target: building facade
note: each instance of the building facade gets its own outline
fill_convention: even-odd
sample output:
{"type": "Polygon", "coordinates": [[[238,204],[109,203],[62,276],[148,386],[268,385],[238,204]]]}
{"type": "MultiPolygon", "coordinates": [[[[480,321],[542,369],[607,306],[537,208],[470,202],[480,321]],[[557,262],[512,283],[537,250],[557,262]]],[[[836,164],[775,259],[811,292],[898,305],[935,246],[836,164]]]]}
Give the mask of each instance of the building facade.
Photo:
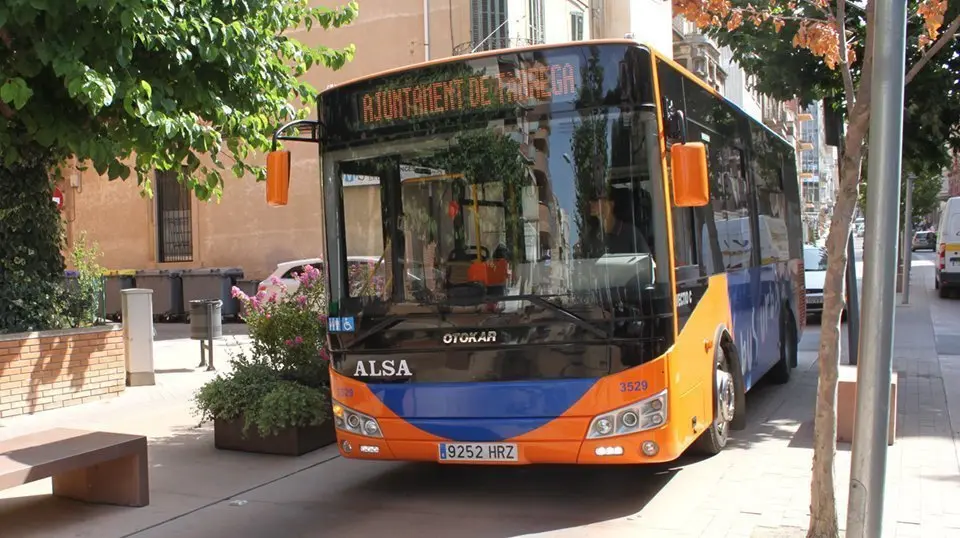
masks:
{"type": "Polygon", "coordinates": [[[799,119],[800,132],[799,149],[799,168],[802,185],[803,207],[803,218],[806,229],[807,240],[813,240],[825,236],[828,230],[838,183],[837,170],[837,149],[826,144],[823,103],[818,101],[800,110],[799,119]]]}

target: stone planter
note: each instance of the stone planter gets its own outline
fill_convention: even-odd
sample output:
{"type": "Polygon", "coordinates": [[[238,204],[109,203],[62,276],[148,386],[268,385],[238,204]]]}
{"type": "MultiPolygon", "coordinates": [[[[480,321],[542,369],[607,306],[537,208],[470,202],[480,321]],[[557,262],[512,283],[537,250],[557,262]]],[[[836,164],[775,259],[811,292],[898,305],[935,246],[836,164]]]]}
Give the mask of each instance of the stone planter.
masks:
{"type": "Polygon", "coordinates": [[[244,416],[229,420],[218,419],[214,420],[214,441],[216,449],[279,455],[300,456],[336,442],[336,434],[333,421],[329,420],[316,426],[296,427],[287,428],[279,431],[277,435],[268,437],[261,437],[255,425],[250,427],[245,437],[243,433],[244,416]]]}

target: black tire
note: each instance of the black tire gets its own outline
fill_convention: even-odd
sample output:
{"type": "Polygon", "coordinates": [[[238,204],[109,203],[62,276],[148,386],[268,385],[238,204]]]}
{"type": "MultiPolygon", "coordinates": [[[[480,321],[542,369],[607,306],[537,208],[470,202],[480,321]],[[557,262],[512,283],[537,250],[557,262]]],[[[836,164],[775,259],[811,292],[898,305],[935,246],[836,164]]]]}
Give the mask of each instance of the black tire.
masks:
{"type": "Polygon", "coordinates": [[[778,384],[784,384],[788,382],[791,376],[793,366],[797,361],[798,344],[796,334],[796,325],[789,314],[785,314],[782,318],[782,323],[780,343],[780,359],[769,372],[769,378],[771,382],[778,384]]]}
{"type": "Polygon", "coordinates": [[[714,385],[713,390],[714,420],[708,428],[704,430],[694,443],[693,447],[696,452],[710,456],[715,455],[722,451],[728,443],[732,420],[737,413],[736,404],[736,384],[732,369],[733,364],[729,359],[722,345],[716,345],[715,350],[715,358],[713,370],[714,385]],[[725,373],[726,379],[721,379],[720,372],[725,373]]]}
{"type": "Polygon", "coordinates": [[[935,284],[934,288],[937,289],[939,289],[940,288],[939,281],[935,276],[935,284]]]}
{"type": "Polygon", "coordinates": [[[939,297],[942,298],[949,298],[950,296],[950,289],[944,286],[939,286],[939,297]]]}

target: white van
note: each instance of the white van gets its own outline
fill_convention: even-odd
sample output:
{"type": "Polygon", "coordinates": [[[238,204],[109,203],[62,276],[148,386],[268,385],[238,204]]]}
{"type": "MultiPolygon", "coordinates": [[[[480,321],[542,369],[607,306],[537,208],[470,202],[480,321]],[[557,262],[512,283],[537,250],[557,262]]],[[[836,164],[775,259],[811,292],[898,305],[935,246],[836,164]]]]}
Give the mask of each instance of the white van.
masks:
{"type": "Polygon", "coordinates": [[[935,263],[935,286],[939,291],[940,297],[948,297],[951,289],[960,289],[960,196],[949,198],[943,206],[937,232],[937,259],[935,263]]]}

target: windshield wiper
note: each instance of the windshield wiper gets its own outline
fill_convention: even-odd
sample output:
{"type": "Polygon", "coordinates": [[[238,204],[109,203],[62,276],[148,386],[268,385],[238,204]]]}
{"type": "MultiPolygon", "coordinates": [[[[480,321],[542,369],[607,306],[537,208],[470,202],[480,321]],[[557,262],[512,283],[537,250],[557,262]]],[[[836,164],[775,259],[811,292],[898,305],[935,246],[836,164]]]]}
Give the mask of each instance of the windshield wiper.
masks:
{"type": "Polygon", "coordinates": [[[497,302],[516,301],[527,301],[559,314],[577,326],[599,337],[608,339],[613,337],[611,332],[604,331],[589,322],[583,318],[545,299],[538,295],[514,295],[496,298],[497,302]]]}

